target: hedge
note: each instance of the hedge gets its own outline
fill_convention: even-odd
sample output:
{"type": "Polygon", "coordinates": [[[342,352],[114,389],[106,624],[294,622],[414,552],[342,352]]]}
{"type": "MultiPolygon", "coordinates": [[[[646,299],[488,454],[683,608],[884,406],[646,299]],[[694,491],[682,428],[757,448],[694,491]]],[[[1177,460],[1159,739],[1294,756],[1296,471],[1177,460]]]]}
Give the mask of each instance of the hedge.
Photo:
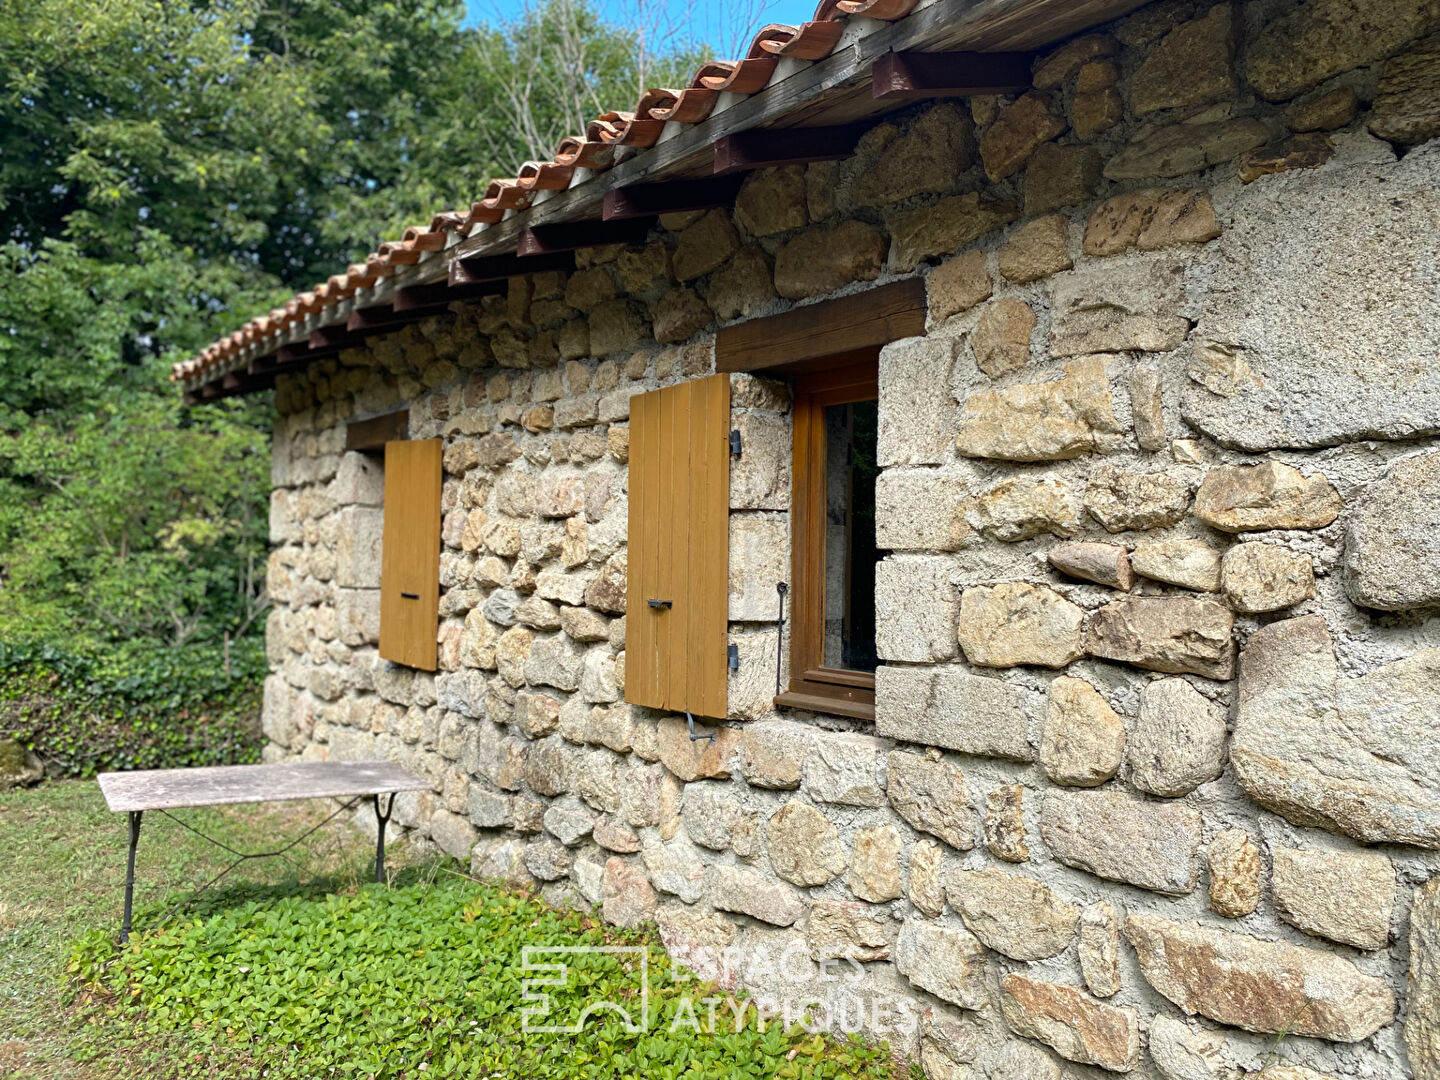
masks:
{"type": "Polygon", "coordinates": [[[222,646],[196,645],[167,649],[145,642],[91,650],[72,650],[54,643],[0,644],[0,735],[16,738],[40,756],[50,777],[89,777],[100,771],[248,763],[259,760],[261,695],[266,666],[262,640],[253,637],[232,644],[227,675],[222,646]]]}

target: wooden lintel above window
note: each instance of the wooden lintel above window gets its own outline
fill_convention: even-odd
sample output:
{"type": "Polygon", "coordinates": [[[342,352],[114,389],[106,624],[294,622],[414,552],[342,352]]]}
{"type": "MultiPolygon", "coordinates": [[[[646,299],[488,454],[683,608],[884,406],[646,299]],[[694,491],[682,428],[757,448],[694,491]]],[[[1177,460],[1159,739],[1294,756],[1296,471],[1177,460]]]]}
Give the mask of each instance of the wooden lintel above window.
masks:
{"type": "Polygon", "coordinates": [[[409,409],[403,409],[365,420],[349,422],[346,429],[346,451],[383,452],[387,442],[405,440],[409,437],[408,425],[409,409]]]}
{"type": "Polygon", "coordinates": [[[784,314],[738,323],[719,330],[716,345],[716,370],[720,372],[750,372],[763,370],[778,374],[814,371],[813,362],[824,360],[828,368],[863,350],[871,351],[891,341],[924,334],[927,299],[923,280],[909,279],[863,292],[798,308],[784,314]]]}

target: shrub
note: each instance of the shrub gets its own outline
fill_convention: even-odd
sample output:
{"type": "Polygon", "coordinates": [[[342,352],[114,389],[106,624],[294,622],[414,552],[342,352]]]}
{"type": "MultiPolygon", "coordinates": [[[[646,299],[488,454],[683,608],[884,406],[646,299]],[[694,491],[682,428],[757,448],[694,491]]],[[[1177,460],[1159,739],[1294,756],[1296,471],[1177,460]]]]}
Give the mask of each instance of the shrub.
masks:
{"type": "Polygon", "coordinates": [[[99,771],[247,763],[257,761],[262,743],[259,728],[261,689],[266,668],[262,642],[250,637],[232,645],[227,676],[222,648],[209,645],[160,650],[151,641],[90,651],[72,651],[50,643],[17,645],[0,643],[0,734],[17,738],[44,760],[49,776],[90,777],[99,771]]]}

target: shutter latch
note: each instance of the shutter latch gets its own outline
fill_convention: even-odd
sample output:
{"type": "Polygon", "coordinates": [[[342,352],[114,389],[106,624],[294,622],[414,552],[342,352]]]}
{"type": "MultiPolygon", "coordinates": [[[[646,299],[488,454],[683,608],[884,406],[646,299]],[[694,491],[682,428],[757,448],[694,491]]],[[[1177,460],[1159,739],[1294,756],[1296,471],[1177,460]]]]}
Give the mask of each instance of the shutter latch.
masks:
{"type": "Polygon", "coordinates": [[[731,455],[737,457],[741,455],[742,449],[741,433],[739,429],[732,429],[729,434],[729,447],[731,455]]]}
{"type": "Polygon", "coordinates": [[[731,671],[737,671],[740,665],[738,648],[738,644],[729,644],[727,647],[727,660],[728,666],[731,671]]]}
{"type": "Polygon", "coordinates": [[[656,599],[649,599],[647,602],[649,607],[653,609],[671,609],[673,606],[673,601],[656,599]]]}
{"type": "Polygon", "coordinates": [[[708,740],[714,743],[716,736],[715,732],[703,733],[697,733],[695,729],[695,722],[692,714],[687,709],[686,714],[690,742],[708,740]]]}

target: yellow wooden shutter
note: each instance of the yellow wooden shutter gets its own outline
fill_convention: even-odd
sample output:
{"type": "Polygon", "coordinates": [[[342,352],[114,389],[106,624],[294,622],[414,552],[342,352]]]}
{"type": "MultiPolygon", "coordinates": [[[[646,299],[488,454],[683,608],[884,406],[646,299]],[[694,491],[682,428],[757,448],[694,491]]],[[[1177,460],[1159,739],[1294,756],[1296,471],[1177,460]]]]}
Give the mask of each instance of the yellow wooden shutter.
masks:
{"type": "Polygon", "coordinates": [[[633,397],[630,416],[626,700],[634,704],[722,719],[727,713],[727,609],[730,397],[728,375],[715,375],[633,397]]]}
{"type": "Polygon", "coordinates": [[[386,442],[382,546],[380,656],[398,663],[431,671],[437,668],[437,657],[442,449],[441,439],[386,442]]]}

